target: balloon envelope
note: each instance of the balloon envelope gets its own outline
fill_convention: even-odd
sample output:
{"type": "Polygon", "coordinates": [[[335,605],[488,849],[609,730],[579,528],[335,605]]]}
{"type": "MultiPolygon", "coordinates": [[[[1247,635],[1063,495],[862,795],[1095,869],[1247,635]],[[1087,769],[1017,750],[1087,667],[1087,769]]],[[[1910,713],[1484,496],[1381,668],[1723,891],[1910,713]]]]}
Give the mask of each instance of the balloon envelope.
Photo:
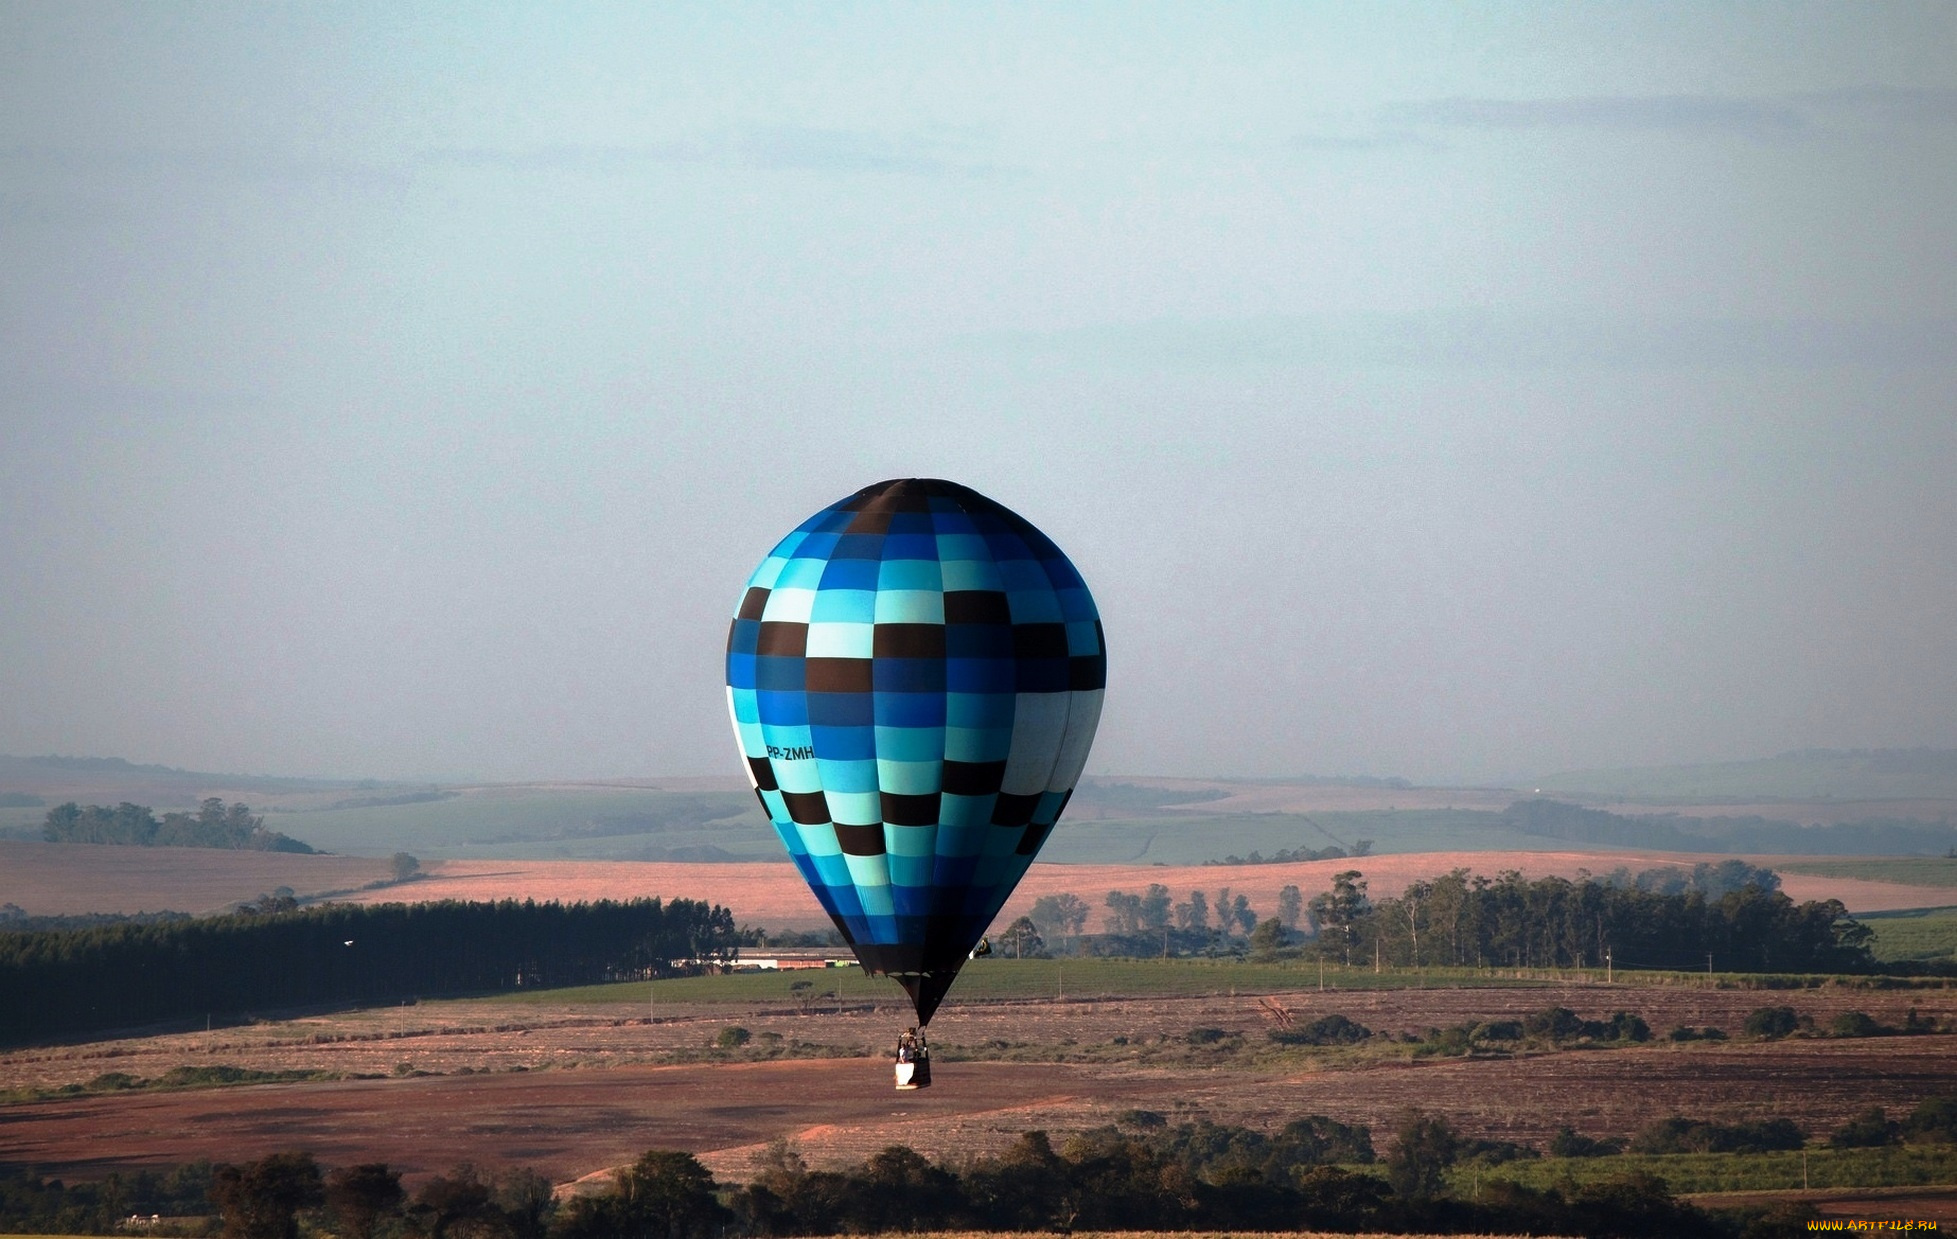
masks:
{"type": "Polygon", "coordinates": [[[1050,833],[1081,773],[1101,711],[1107,663],[1098,613],[1082,578],[1061,550],[1023,518],[973,490],[939,479],[879,482],[817,513],[782,540],[751,577],[730,631],[726,664],[730,709],[751,782],[795,864],[866,968],[898,979],[924,1024],[1050,833]]]}

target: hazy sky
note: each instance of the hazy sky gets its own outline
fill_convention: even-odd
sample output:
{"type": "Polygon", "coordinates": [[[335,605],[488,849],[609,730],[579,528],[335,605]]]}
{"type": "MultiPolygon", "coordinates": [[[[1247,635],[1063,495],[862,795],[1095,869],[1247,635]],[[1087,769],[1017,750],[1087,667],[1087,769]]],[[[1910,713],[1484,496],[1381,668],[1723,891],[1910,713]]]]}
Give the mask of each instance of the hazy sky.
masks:
{"type": "Polygon", "coordinates": [[[1952,4],[696,6],[72,4],[0,2],[0,752],[105,754],[227,772],[502,778],[737,772],[721,683],[725,625],[747,575],[779,536],[820,506],[887,476],[949,476],[1020,510],[1071,553],[1098,596],[1112,650],[1108,705],[1090,773],[1397,773],[1421,779],[1499,779],[1586,765],[1736,758],[1800,747],[1957,745],[1957,16],[1952,4]]]}

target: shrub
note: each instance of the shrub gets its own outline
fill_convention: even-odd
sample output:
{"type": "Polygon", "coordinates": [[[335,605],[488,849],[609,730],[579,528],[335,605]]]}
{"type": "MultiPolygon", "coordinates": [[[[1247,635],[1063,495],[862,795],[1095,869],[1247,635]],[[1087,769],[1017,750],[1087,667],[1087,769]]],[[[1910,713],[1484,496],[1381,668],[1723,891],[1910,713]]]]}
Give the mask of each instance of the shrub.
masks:
{"type": "Polygon", "coordinates": [[[1604,1027],[1604,1039],[1641,1043],[1651,1040],[1651,1031],[1647,1023],[1640,1017],[1631,1013],[1620,1011],[1614,1013],[1604,1027]]]}
{"type": "Polygon", "coordinates": [[[1565,1124],[1549,1142],[1547,1148],[1551,1156],[1561,1158],[1581,1158],[1610,1156],[1623,1152],[1624,1142],[1615,1138],[1598,1139],[1576,1133],[1570,1126],[1565,1124]]]}
{"type": "Polygon", "coordinates": [[[1365,1040],[1373,1035],[1371,1030],[1341,1014],[1331,1014],[1300,1027],[1273,1030],[1270,1035],[1272,1040],[1281,1044],[1318,1046],[1352,1044],[1365,1040]]]}
{"type": "Polygon", "coordinates": [[[1696,1030],[1688,1026],[1680,1025],[1668,1034],[1670,1040],[1677,1042],[1687,1042],[1700,1040],[1709,1041],[1724,1041],[1728,1039],[1727,1035],[1723,1030],[1713,1026],[1706,1026],[1696,1030]]]}
{"type": "Polygon", "coordinates": [[[1806,1142],[1805,1133],[1789,1119],[1749,1120],[1734,1124],[1722,1124],[1674,1116],[1647,1125],[1635,1135],[1629,1146],[1630,1152],[1650,1154],[1762,1152],[1802,1148],[1806,1142]]]}
{"type": "Polygon", "coordinates": [[[1848,1121],[1830,1137],[1829,1144],[1835,1148],[1853,1148],[1878,1147],[1897,1143],[1900,1135],[1900,1125],[1888,1119],[1883,1107],[1870,1107],[1848,1121]]]}
{"type": "Polygon", "coordinates": [[[1830,1024],[1830,1033],[1836,1037],[1863,1038],[1882,1035],[1890,1030],[1862,1011],[1849,1011],[1838,1014],[1830,1024]]]}
{"type": "Polygon", "coordinates": [[[1185,1040],[1191,1045],[1206,1045],[1215,1044],[1225,1040],[1229,1034],[1223,1029],[1211,1027],[1201,1027],[1190,1030],[1185,1036],[1185,1040]]]}
{"type": "Polygon", "coordinates": [[[1944,1095],[1927,1098],[1916,1107],[1904,1122],[1903,1128],[1906,1139],[1912,1143],[1957,1143],[1957,1095],[1944,1095]]]}
{"type": "Polygon", "coordinates": [[[716,1038],[716,1045],[723,1049],[734,1049],[748,1044],[752,1038],[751,1030],[738,1026],[731,1026],[720,1030],[716,1038]]]}
{"type": "Polygon", "coordinates": [[[1523,1029],[1527,1035],[1554,1041],[1573,1039],[1583,1034],[1585,1023],[1576,1013],[1568,1008],[1559,1006],[1548,1008],[1530,1015],[1523,1022],[1523,1029]]]}
{"type": "Polygon", "coordinates": [[[1775,1006],[1756,1009],[1747,1016],[1743,1028],[1747,1035],[1768,1040],[1784,1038],[1796,1032],[1800,1025],[1800,1018],[1793,1008],[1786,1006],[1775,1006]]]}

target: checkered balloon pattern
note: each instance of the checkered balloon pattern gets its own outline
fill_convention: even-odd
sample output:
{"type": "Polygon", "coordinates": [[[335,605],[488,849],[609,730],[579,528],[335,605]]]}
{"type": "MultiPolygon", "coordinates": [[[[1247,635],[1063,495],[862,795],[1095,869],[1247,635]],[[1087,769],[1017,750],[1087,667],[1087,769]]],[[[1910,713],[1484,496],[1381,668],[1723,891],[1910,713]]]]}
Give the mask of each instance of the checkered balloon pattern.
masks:
{"type": "Polygon", "coordinates": [[[1047,838],[1082,771],[1102,707],[1107,663],[1098,613],[1084,581],[1061,550],[1023,518],[971,489],[938,479],[905,479],[873,485],[813,515],[775,547],[751,578],[729,633],[726,676],[734,728],[756,792],[794,862],[868,970],[890,974],[904,984],[924,1022],[1047,838]]]}

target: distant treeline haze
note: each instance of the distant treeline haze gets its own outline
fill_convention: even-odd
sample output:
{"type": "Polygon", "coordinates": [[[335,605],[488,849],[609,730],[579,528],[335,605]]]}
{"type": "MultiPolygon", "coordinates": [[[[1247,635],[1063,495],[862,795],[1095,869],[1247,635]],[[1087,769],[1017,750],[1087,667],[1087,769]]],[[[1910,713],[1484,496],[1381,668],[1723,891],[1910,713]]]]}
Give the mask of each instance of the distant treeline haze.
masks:
{"type": "Polygon", "coordinates": [[[302,842],[265,828],[262,817],[254,816],[245,803],[226,804],[221,798],[206,798],[195,814],[168,811],[159,820],[149,807],[125,802],[113,807],[67,803],[49,809],[42,831],[48,842],[229,849],[311,854],[316,850],[302,842]]]}
{"type": "Polygon", "coordinates": [[[1675,814],[1623,815],[1548,799],[1515,801],[1502,816],[1508,826],[1522,834],[1580,843],[1673,851],[1802,855],[1943,855],[1957,845],[1957,826],[1947,821],[1937,823],[1888,819],[1821,825],[1769,819],[1755,815],[1735,817],[1691,817],[1675,814]]]}
{"type": "Polygon", "coordinates": [[[528,902],[334,905],[276,915],[241,914],[194,920],[110,926],[66,933],[0,933],[0,1042],[162,1022],[311,1005],[372,1003],[424,996],[585,984],[674,974],[690,960],[723,960],[733,954],[738,935],[729,910],[685,899],[563,905],[528,902]]]}

